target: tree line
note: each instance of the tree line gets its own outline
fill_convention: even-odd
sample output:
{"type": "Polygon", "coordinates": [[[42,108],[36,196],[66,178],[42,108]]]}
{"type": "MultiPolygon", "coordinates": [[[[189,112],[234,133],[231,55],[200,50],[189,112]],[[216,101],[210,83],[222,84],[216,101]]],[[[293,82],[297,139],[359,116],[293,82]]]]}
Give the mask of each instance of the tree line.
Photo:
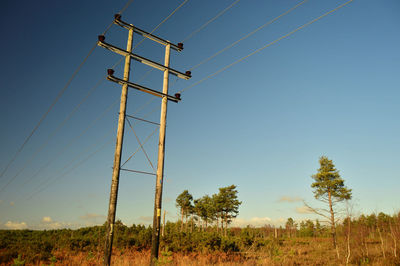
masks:
{"type": "Polygon", "coordinates": [[[190,222],[190,230],[193,230],[193,224],[197,223],[199,230],[207,231],[209,227],[215,224],[216,230],[226,235],[228,226],[232,221],[233,218],[237,217],[239,211],[239,207],[242,202],[238,200],[238,195],[237,187],[234,185],[219,188],[219,192],[211,196],[207,195],[197,199],[193,199],[193,197],[188,190],[184,190],[176,199],[176,207],[180,210],[181,218],[181,231],[186,230],[187,232],[190,222]]]}

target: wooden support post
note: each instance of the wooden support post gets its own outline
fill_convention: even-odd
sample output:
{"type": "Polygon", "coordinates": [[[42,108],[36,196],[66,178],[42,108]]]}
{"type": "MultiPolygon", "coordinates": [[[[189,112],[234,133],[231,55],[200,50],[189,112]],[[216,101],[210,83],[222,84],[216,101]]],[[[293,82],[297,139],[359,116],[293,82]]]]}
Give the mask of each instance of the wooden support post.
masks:
{"type": "MultiPolygon", "coordinates": [[[[156,186],[154,207],[153,224],[152,245],[151,256],[151,260],[150,264],[153,266],[158,258],[159,249],[160,227],[161,216],[162,194],[163,183],[164,163],[165,141],[166,126],[167,108],[168,99],[165,95],[162,99],[161,111],[160,124],[159,143],[158,148],[158,162],[157,167],[156,186]]],[[[169,69],[164,70],[163,87],[163,92],[166,96],[168,94],[169,76],[169,69]]],[[[167,43],[165,51],[165,61],[164,65],[169,68],[170,55],[170,51],[171,45],[167,43]]]]}
{"type": "MultiPolygon", "coordinates": [[[[118,191],[120,170],[121,158],[125,120],[126,108],[128,85],[124,84],[122,87],[119,116],[117,133],[117,137],[113,169],[111,187],[110,197],[109,202],[109,206],[106,229],[106,240],[104,250],[104,256],[103,265],[109,266],[111,261],[112,248],[115,222],[116,210],[118,191]]],[[[131,57],[129,55],[125,57],[124,80],[127,81],[129,80],[130,68],[131,57]]],[[[133,29],[130,29],[128,38],[127,47],[127,51],[130,52],[132,51],[133,34],[134,33],[133,29]]]]}

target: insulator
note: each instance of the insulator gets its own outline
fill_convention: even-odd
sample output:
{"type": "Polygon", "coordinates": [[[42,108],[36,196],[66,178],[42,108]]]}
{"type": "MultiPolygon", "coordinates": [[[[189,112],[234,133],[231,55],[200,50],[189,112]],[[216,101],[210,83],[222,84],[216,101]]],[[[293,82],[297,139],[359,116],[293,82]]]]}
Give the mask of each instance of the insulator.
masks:
{"type": "Polygon", "coordinates": [[[100,35],[99,34],[98,39],[100,42],[104,42],[105,40],[105,36],[104,35],[100,35]]]}
{"type": "Polygon", "coordinates": [[[107,69],[107,73],[110,77],[111,76],[114,74],[114,70],[112,69],[107,69]]]}
{"type": "Polygon", "coordinates": [[[115,20],[121,20],[121,15],[119,14],[115,14],[114,16],[115,20]]]}
{"type": "Polygon", "coordinates": [[[191,76],[191,71],[186,71],[185,74],[189,76],[191,76]]]}
{"type": "Polygon", "coordinates": [[[183,43],[178,43],[178,48],[183,49],[183,43]]]}

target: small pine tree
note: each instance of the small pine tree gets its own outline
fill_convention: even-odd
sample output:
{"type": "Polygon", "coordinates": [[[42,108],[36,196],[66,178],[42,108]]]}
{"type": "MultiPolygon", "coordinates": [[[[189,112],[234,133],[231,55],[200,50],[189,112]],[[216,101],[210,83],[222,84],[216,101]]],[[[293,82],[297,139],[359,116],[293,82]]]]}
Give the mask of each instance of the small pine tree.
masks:
{"type": "Polygon", "coordinates": [[[352,194],[352,190],[347,188],[344,184],[344,180],[340,176],[339,172],[331,160],[324,156],[319,158],[320,167],[317,173],[311,176],[315,181],[311,186],[314,190],[314,197],[318,200],[328,204],[329,208],[331,231],[333,245],[335,249],[337,244],[336,239],[335,215],[334,208],[335,204],[342,201],[351,199],[352,194]]]}

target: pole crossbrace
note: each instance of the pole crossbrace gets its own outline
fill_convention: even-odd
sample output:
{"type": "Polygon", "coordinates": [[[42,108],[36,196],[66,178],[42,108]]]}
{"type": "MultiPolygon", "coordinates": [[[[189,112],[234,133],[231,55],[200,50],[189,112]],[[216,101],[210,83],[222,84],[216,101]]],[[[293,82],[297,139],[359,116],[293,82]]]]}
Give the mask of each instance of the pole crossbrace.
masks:
{"type": "Polygon", "coordinates": [[[147,120],[137,117],[131,115],[127,115],[125,116],[136,120],[137,120],[145,122],[159,126],[161,124],[147,120]]]}
{"type": "Polygon", "coordinates": [[[156,176],[156,174],[154,173],[142,171],[134,170],[130,169],[120,168],[120,170],[124,171],[137,173],[151,175],[156,176]]]}
{"type": "Polygon", "coordinates": [[[163,98],[163,97],[167,97],[167,99],[173,102],[178,103],[180,100],[181,102],[180,94],[175,94],[177,95],[173,96],[148,88],[141,85],[137,84],[127,81],[120,79],[114,76],[109,74],[107,77],[108,80],[115,82],[121,85],[127,85],[128,87],[136,89],[140,91],[148,93],[155,96],[163,98]]]}
{"type": "Polygon", "coordinates": [[[179,52],[183,50],[183,43],[179,43],[176,45],[170,42],[145,31],[136,27],[133,25],[125,22],[121,20],[121,15],[117,14],[116,13],[114,21],[114,24],[118,25],[126,29],[133,29],[134,32],[141,35],[142,36],[156,42],[166,46],[167,44],[171,45],[171,49],[173,49],[179,52]]]}
{"type": "Polygon", "coordinates": [[[102,47],[116,53],[126,57],[126,56],[130,56],[133,59],[147,65],[160,70],[163,71],[168,70],[171,74],[183,79],[187,80],[191,78],[191,73],[192,72],[188,71],[185,73],[180,72],[176,70],[153,61],[145,58],[136,54],[132,53],[120,48],[113,45],[107,43],[102,40],[104,36],[100,37],[102,38],[99,37],[98,46],[102,47]]]}

